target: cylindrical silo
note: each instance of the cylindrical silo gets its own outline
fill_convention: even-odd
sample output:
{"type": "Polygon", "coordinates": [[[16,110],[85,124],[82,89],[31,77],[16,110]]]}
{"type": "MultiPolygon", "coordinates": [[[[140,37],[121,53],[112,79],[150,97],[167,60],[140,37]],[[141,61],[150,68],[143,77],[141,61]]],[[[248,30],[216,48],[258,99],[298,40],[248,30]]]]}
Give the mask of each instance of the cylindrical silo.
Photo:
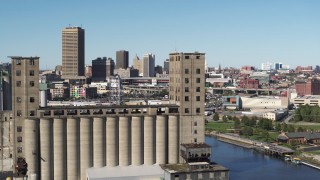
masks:
{"type": "Polygon", "coordinates": [[[131,146],[130,147],[131,142],[130,131],[131,131],[130,124],[130,118],[126,116],[122,117],[119,117],[119,166],[127,166],[131,164],[131,150],[130,152],[131,146]]]}
{"type": "Polygon", "coordinates": [[[167,118],[166,116],[162,116],[158,115],[160,116],[156,116],[156,163],[159,164],[167,164],[167,125],[167,118]]]}
{"type": "Polygon", "coordinates": [[[54,166],[54,179],[57,180],[66,180],[67,172],[67,161],[66,134],[66,119],[59,118],[55,118],[54,120],[53,118],[53,146],[54,166]]]}
{"type": "Polygon", "coordinates": [[[106,126],[106,130],[107,138],[106,136],[107,142],[106,148],[107,150],[107,166],[114,167],[112,166],[117,166],[119,163],[118,144],[118,118],[116,117],[107,117],[106,126]]]}
{"type": "Polygon", "coordinates": [[[144,164],[149,165],[151,165],[155,163],[155,125],[154,118],[151,116],[145,116],[144,119],[144,164]]]}
{"type": "Polygon", "coordinates": [[[81,180],[86,180],[86,172],[87,168],[92,167],[92,160],[93,162],[92,153],[92,123],[91,119],[87,118],[81,118],[80,121],[80,148],[80,170],[81,180]]]}
{"type": "Polygon", "coordinates": [[[53,154],[52,149],[53,151],[53,134],[52,119],[47,119],[41,118],[39,124],[40,122],[40,152],[41,162],[40,160],[41,166],[41,179],[46,179],[50,180],[53,179],[53,154]]]}
{"type": "Polygon", "coordinates": [[[105,119],[101,117],[94,117],[93,120],[93,167],[101,167],[106,166],[106,133],[105,129],[106,127],[105,123],[105,119]]]}
{"type": "Polygon", "coordinates": [[[78,180],[80,176],[79,177],[79,172],[80,168],[79,167],[80,161],[80,157],[79,134],[79,120],[75,118],[68,118],[67,121],[67,179],[70,180],[78,180]]]}
{"type": "Polygon", "coordinates": [[[25,141],[24,144],[23,151],[24,149],[25,159],[28,164],[28,173],[27,171],[28,176],[39,176],[39,170],[38,172],[39,167],[38,160],[37,156],[39,155],[38,146],[37,142],[38,142],[37,138],[38,128],[38,122],[37,120],[25,119],[24,122],[24,133],[23,140],[25,141]]]}
{"type": "Polygon", "coordinates": [[[143,163],[143,151],[142,147],[143,143],[142,134],[143,136],[142,129],[143,131],[142,122],[142,118],[140,117],[134,116],[132,117],[131,126],[131,151],[132,165],[142,165],[143,163]]]}
{"type": "Polygon", "coordinates": [[[168,163],[170,164],[174,164],[180,162],[178,161],[179,157],[179,123],[178,116],[169,116],[168,121],[168,142],[168,163]]]}

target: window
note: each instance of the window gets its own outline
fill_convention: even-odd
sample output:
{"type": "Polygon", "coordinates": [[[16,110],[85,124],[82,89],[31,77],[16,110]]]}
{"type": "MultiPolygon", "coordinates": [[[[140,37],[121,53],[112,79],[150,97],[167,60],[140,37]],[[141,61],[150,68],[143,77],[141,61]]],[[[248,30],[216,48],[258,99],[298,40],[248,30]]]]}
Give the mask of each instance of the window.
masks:
{"type": "Polygon", "coordinates": [[[34,81],[30,81],[30,83],[29,81],[30,87],[34,87],[35,85],[34,86],[34,81]]]}
{"type": "Polygon", "coordinates": [[[185,74],[189,74],[189,69],[185,69],[185,74]]]}
{"type": "Polygon", "coordinates": [[[185,78],[185,83],[189,83],[189,78],[185,78]]]}
{"type": "Polygon", "coordinates": [[[16,76],[21,76],[21,70],[16,70],[16,76]]]}
{"type": "Polygon", "coordinates": [[[21,110],[17,110],[17,116],[22,116],[22,114],[21,110]]]}
{"type": "Polygon", "coordinates": [[[17,87],[21,87],[21,81],[16,81],[16,85],[17,87]]]}
{"type": "Polygon", "coordinates": [[[18,137],[17,138],[17,142],[22,142],[22,137],[20,136],[18,137]]]}
{"type": "Polygon", "coordinates": [[[197,130],[194,130],[194,134],[197,134],[197,130]]]}
{"type": "Polygon", "coordinates": [[[200,69],[196,69],[196,74],[200,74],[200,69]]]}
{"type": "Polygon", "coordinates": [[[200,59],[200,56],[196,56],[196,59],[200,59]]]}
{"type": "Polygon", "coordinates": [[[33,59],[29,61],[29,65],[35,65],[35,64],[33,59]]]}
{"type": "Polygon", "coordinates": [[[30,97],[30,102],[33,103],[35,101],[34,97],[30,97]]]}
{"type": "Polygon", "coordinates": [[[196,92],[200,92],[200,87],[196,87],[196,92]]]}
{"type": "Polygon", "coordinates": [[[22,132],[22,126],[17,126],[17,132],[22,132]]]}
{"type": "Polygon", "coordinates": [[[17,103],[21,103],[21,97],[17,97],[16,100],[17,103]]]}
{"type": "Polygon", "coordinates": [[[185,87],[185,92],[189,92],[189,87],[185,87]]]}
{"type": "Polygon", "coordinates": [[[200,113],[200,108],[196,108],[196,113],[200,113]]]}
{"type": "Polygon", "coordinates": [[[194,138],[194,143],[197,143],[197,138],[194,138]]]}
{"type": "Polygon", "coordinates": [[[197,122],[195,120],[194,125],[195,126],[197,126],[197,122]]]}
{"type": "Polygon", "coordinates": [[[29,73],[30,76],[34,76],[34,70],[30,70],[29,73]]]}
{"type": "Polygon", "coordinates": [[[200,78],[197,78],[196,81],[198,83],[200,83],[201,82],[200,78]]]}
{"type": "Polygon", "coordinates": [[[21,65],[21,60],[16,60],[16,65],[21,65]]]}
{"type": "Polygon", "coordinates": [[[22,153],[22,147],[18,147],[17,150],[18,153],[22,153]]]}
{"type": "Polygon", "coordinates": [[[189,101],[189,96],[185,96],[185,101],[189,101]]]}
{"type": "Polygon", "coordinates": [[[189,59],[189,56],[185,56],[185,59],[189,59]]]}
{"type": "Polygon", "coordinates": [[[185,108],[185,113],[189,113],[189,108],[185,108]]]}
{"type": "Polygon", "coordinates": [[[196,96],[196,101],[200,101],[200,96],[196,96]]]}
{"type": "Polygon", "coordinates": [[[29,116],[35,116],[35,111],[30,111],[29,116]]]}

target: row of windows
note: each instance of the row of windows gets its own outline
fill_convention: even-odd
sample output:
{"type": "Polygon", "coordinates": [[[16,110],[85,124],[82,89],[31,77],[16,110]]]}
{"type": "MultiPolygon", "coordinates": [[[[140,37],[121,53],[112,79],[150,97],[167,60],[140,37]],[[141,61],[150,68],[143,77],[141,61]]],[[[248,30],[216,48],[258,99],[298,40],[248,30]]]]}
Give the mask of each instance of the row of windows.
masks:
{"type": "MultiPolygon", "coordinates": [[[[196,83],[200,83],[201,82],[201,78],[196,78],[196,83]]],[[[185,83],[188,84],[189,82],[189,78],[185,78],[185,83]]]]}
{"type": "MultiPolygon", "coordinates": [[[[185,113],[190,113],[190,112],[189,108],[185,108],[185,113]]],[[[196,113],[200,113],[200,108],[196,108],[196,113]]]]}
{"type": "MultiPolygon", "coordinates": [[[[30,87],[34,87],[35,85],[34,81],[29,81],[29,85],[30,87]]],[[[17,87],[21,87],[21,81],[16,81],[16,85],[17,87]]]]}
{"type": "MultiPolygon", "coordinates": [[[[185,96],[185,101],[189,101],[189,96],[185,96]]],[[[200,101],[200,96],[196,96],[196,101],[200,101]]]]}
{"type": "MultiPolygon", "coordinates": [[[[35,111],[31,110],[33,111],[29,111],[29,116],[35,116],[35,111]]],[[[21,110],[17,110],[17,114],[16,112],[17,116],[22,116],[22,111],[21,110]]]]}
{"type": "MultiPolygon", "coordinates": [[[[21,70],[16,70],[16,76],[21,76],[21,70]]],[[[30,76],[34,76],[35,74],[34,70],[30,70],[29,73],[30,76]]]]}
{"type": "MultiPolygon", "coordinates": [[[[35,65],[35,61],[32,59],[30,60],[29,61],[29,65],[35,66],[33,65],[35,65]]],[[[16,65],[21,65],[21,60],[16,60],[16,65]]]]}
{"type": "MultiPolygon", "coordinates": [[[[185,87],[185,91],[183,92],[190,92],[189,87],[185,87]]],[[[196,92],[200,92],[201,91],[200,87],[196,87],[196,92]]],[[[174,91],[174,87],[170,86],[170,91],[174,91]]],[[[176,90],[176,92],[180,92],[180,88],[178,87],[176,90]]]]}
{"type": "MultiPolygon", "coordinates": [[[[196,74],[200,74],[200,69],[198,67],[196,70],[196,74]]],[[[190,74],[189,69],[185,69],[185,74],[189,74],[189,72],[190,74]]]]}
{"type": "MultiPolygon", "coordinates": [[[[21,97],[17,97],[16,100],[17,103],[21,103],[22,102],[22,98],[21,97]]],[[[35,98],[34,97],[30,97],[29,100],[30,103],[34,103],[35,102],[35,98]]]]}

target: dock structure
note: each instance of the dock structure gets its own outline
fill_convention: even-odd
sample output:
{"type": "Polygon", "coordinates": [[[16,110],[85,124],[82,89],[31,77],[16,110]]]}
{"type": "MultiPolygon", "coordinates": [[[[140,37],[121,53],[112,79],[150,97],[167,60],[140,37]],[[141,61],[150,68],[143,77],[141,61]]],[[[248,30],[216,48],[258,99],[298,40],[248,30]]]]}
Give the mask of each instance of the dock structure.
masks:
{"type": "Polygon", "coordinates": [[[267,154],[276,156],[280,156],[282,157],[287,154],[293,154],[294,152],[294,150],[280,146],[272,144],[264,143],[264,145],[259,147],[258,148],[262,149],[266,155],[267,154]]]}

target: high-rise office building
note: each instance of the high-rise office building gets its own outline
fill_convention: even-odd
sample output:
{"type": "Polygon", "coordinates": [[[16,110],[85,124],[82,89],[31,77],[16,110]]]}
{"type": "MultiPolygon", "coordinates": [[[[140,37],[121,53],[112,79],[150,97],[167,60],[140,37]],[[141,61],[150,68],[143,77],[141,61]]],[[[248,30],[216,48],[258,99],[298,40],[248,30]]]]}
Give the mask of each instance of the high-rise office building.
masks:
{"type": "Polygon", "coordinates": [[[116,69],[122,68],[123,69],[127,69],[129,66],[129,51],[121,50],[119,51],[117,51],[116,54],[116,69]]]}
{"type": "MultiPolygon", "coordinates": [[[[35,130],[29,128],[29,126],[36,122],[24,120],[34,118],[39,107],[39,57],[12,57],[12,110],[14,122],[14,139],[15,143],[13,143],[14,148],[13,157],[16,163],[19,157],[34,156],[38,155],[38,150],[33,148],[36,147],[26,143],[22,143],[28,139],[32,139],[38,135],[35,130]],[[26,128],[30,131],[25,132],[26,128]]],[[[28,164],[32,166],[35,162],[30,161],[28,164]]],[[[31,170],[30,173],[39,173],[31,170]]]]}
{"type": "Polygon", "coordinates": [[[274,69],[277,70],[283,69],[282,68],[282,63],[280,61],[279,63],[275,63],[274,65],[274,69]]]}
{"type": "Polygon", "coordinates": [[[143,77],[154,77],[155,75],[155,55],[150,53],[148,54],[146,54],[143,56],[141,68],[142,69],[143,77]]]}
{"type": "Polygon", "coordinates": [[[179,105],[180,119],[180,143],[200,143],[204,142],[204,121],[203,117],[204,113],[205,77],[205,54],[196,52],[194,53],[170,53],[169,78],[169,94],[170,104],[173,103],[179,105]]]}
{"type": "Polygon", "coordinates": [[[92,60],[92,80],[95,81],[105,81],[107,77],[113,76],[114,74],[114,61],[110,58],[102,57],[104,58],[98,58],[94,60],[92,60]]]}
{"type": "Polygon", "coordinates": [[[62,77],[67,79],[78,76],[84,76],[85,56],[85,30],[79,27],[67,27],[62,30],[62,77]]]}
{"type": "Polygon", "coordinates": [[[164,61],[164,65],[163,68],[164,66],[163,71],[167,74],[169,74],[169,59],[167,59],[164,61]]]}

